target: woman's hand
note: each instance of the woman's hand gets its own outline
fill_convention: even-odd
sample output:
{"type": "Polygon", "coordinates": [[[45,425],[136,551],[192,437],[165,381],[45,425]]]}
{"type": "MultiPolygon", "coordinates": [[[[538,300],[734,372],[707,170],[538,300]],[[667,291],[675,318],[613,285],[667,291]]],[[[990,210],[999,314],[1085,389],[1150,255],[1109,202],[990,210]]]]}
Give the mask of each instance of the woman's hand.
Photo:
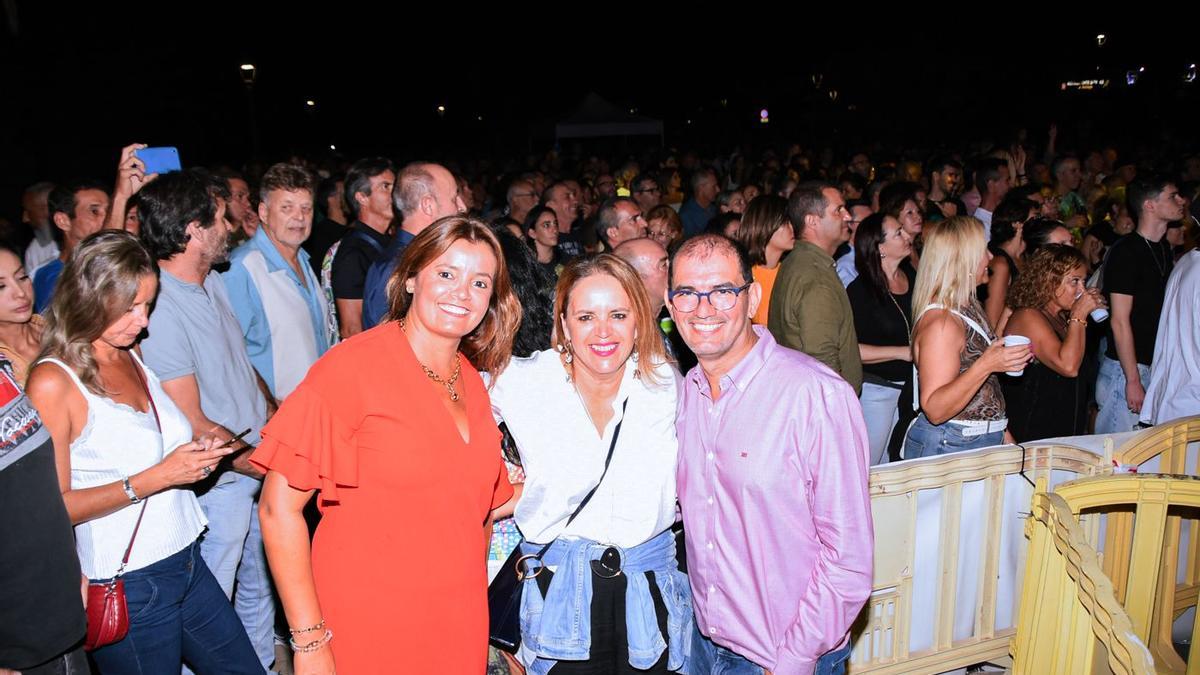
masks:
{"type": "Polygon", "coordinates": [[[980,357],[979,361],[988,373],[999,373],[1022,370],[1028,362],[1032,360],[1031,346],[1027,344],[1008,347],[1004,346],[1003,340],[999,339],[994,341],[980,357]]]}
{"type": "Polygon", "coordinates": [[[194,483],[207,477],[223,457],[233,452],[234,448],[219,446],[215,437],[208,436],[199,441],[189,442],[174,449],[154,468],[165,485],[164,489],[194,483]]]}
{"type": "Polygon", "coordinates": [[[296,675],[332,675],[336,672],[331,645],[327,645],[320,649],[312,652],[293,652],[293,670],[296,675]]]}
{"type": "Polygon", "coordinates": [[[1087,317],[1094,309],[1106,307],[1107,304],[1098,289],[1092,288],[1088,288],[1081,293],[1075,300],[1070,311],[1070,318],[1085,321],[1087,317]]]}

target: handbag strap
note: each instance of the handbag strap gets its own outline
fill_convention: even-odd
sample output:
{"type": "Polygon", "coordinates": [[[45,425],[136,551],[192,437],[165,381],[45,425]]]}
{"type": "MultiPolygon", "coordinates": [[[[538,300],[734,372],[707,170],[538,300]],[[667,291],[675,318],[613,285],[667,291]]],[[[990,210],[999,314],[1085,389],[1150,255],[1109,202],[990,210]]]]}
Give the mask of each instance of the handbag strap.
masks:
{"type": "MultiPolygon", "coordinates": [[[[607,456],[605,460],[604,469],[599,480],[585,496],[568,519],[564,527],[564,529],[570,525],[594,495],[607,474],[624,419],[626,409],[628,402],[628,397],[622,405],[622,417],[614,430],[607,456]]],[[[548,543],[538,552],[537,559],[540,560],[554,542],[553,540],[548,543]]]]}
{"type": "MultiPolygon", "coordinates": [[[[153,397],[149,388],[147,380],[141,367],[132,354],[130,354],[130,359],[134,367],[135,372],[146,394],[161,437],[162,431],[160,417],[153,397]]],[[[149,496],[142,501],[143,505],[141,509],[132,534],[122,559],[120,567],[114,576],[114,580],[122,575],[127,564],[148,503],[149,496]]]]}

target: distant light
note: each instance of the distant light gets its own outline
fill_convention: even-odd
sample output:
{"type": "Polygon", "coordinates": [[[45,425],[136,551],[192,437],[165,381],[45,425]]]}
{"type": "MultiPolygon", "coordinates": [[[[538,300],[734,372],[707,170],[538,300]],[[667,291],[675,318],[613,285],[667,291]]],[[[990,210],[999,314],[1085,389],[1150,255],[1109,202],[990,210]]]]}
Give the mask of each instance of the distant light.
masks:
{"type": "Polygon", "coordinates": [[[306,105],[310,107],[315,107],[315,101],[310,99],[311,100],[306,100],[306,105]]]}
{"type": "Polygon", "coordinates": [[[335,145],[331,144],[329,147],[331,151],[336,151],[336,149],[335,145]]]}
{"type": "Polygon", "coordinates": [[[1140,73],[1144,73],[1145,71],[1145,67],[1139,67],[1138,72],[1140,73]]]}
{"type": "Polygon", "coordinates": [[[687,119],[689,120],[686,120],[686,124],[690,125],[692,124],[692,120],[691,119],[687,119]]]}
{"type": "Polygon", "coordinates": [[[829,95],[831,102],[836,102],[839,96],[838,90],[834,89],[829,91],[829,95]]]}
{"type": "Polygon", "coordinates": [[[1126,71],[1126,84],[1129,86],[1133,86],[1136,84],[1138,77],[1138,73],[1132,70],[1126,71]]]}
{"type": "Polygon", "coordinates": [[[477,116],[477,121],[478,121],[482,122],[484,118],[482,117],[484,116],[481,115],[477,116]]]}
{"type": "Polygon", "coordinates": [[[437,107],[437,111],[440,113],[444,113],[446,109],[444,105],[440,105],[438,106],[437,107]]]}
{"type": "Polygon", "coordinates": [[[1107,88],[1110,82],[1108,79],[1086,79],[1088,80],[1070,81],[1065,81],[1061,83],[1060,88],[1063,92],[1069,89],[1073,90],[1088,91],[1098,89],[1107,88]]]}
{"type": "Polygon", "coordinates": [[[1191,83],[1195,81],[1197,77],[1197,68],[1195,63],[1190,64],[1184,76],[1184,83],[1191,83]]]}
{"type": "Polygon", "coordinates": [[[1107,40],[1107,36],[1104,34],[1096,34],[1096,41],[1098,46],[1104,46],[1107,40]]]}
{"type": "Polygon", "coordinates": [[[255,66],[252,64],[242,64],[240,67],[241,70],[246,71],[251,71],[255,70],[255,66]]]}
{"type": "Polygon", "coordinates": [[[629,114],[636,114],[636,109],[634,108],[630,108],[629,110],[629,114]]]}

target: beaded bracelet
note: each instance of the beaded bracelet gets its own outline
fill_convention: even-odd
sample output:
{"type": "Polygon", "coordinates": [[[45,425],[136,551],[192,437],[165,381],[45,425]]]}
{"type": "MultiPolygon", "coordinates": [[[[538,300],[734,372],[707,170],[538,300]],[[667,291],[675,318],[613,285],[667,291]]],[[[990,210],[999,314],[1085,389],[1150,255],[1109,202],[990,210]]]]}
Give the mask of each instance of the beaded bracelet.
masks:
{"type": "Polygon", "coordinates": [[[289,629],[289,633],[292,635],[316,631],[326,627],[326,621],[322,618],[319,623],[310,627],[298,629],[289,629]]]}
{"type": "Polygon", "coordinates": [[[301,645],[297,644],[293,638],[289,638],[289,642],[291,647],[294,652],[303,653],[307,653],[314,652],[321,649],[332,640],[333,635],[332,630],[327,629],[323,637],[308,643],[301,645]]]}

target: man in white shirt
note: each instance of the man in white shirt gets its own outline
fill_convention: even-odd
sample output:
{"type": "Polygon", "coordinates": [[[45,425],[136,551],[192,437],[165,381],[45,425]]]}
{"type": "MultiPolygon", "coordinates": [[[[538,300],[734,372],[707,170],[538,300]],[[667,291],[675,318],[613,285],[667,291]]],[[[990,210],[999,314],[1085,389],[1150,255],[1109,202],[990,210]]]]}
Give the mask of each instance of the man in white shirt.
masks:
{"type": "Polygon", "coordinates": [[[990,231],[993,213],[1008,192],[1011,178],[1008,166],[1004,160],[989,157],[980,161],[976,169],[975,182],[981,199],[979,207],[975,211],[973,215],[985,225],[985,237],[990,241],[991,235],[990,231]]]}
{"type": "Polygon", "coordinates": [[[54,239],[48,204],[48,197],[54,185],[48,182],[39,182],[28,187],[22,195],[22,221],[32,229],[33,237],[25,251],[24,262],[26,272],[31,278],[42,265],[59,257],[60,251],[57,241],[54,239]]]}
{"type": "Polygon", "coordinates": [[[1200,250],[1193,250],[1180,259],[1167,284],[1151,371],[1151,378],[1141,412],[1141,423],[1158,424],[1182,417],[1200,414],[1200,332],[1197,328],[1196,317],[1200,311],[1200,250]]]}

